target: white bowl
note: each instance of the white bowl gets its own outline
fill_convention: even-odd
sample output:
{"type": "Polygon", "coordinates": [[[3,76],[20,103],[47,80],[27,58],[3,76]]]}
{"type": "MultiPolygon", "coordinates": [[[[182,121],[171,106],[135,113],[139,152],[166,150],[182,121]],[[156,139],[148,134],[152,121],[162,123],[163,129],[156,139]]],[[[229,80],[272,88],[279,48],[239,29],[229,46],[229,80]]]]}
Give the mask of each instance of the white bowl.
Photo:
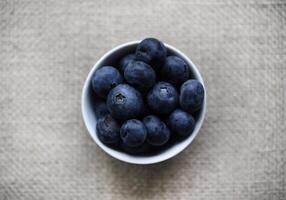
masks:
{"type": "Polygon", "coordinates": [[[203,123],[205,117],[206,109],[206,91],[203,80],[198,70],[191,60],[187,56],[177,49],[171,45],[165,44],[167,51],[174,55],[177,55],[184,59],[188,64],[190,66],[193,78],[197,79],[203,84],[205,91],[205,96],[202,108],[197,116],[195,128],[190,136],[184,140],[180,142],[176,143],[172,146],[156,155],[145,156],[141,156],[131,155],[111,148],[102,143],[98,138],[96,132],[96,121],[95,114],[93,108],[93,103],[91,99],[92,88],[91,85],[91,78],[94,72],[100,67],[106,65],[116,65],[115,61],[124,55],[135,51],[136,47],[141,41],[133,41],[131,42],[125,43],[114,48],[109,51],[103,56],[100,59],[93,67],[89,73],[83,87],[81,102],[82,112],[84,122],[87,128],[90,135],[97,145],[104,151],[111,156],[117,159],[128,163],[139,164],[151,164],[161,162],[173,157],[184,150],[187,146],[191,144],[194,139],[197,135],[203,123]]]}

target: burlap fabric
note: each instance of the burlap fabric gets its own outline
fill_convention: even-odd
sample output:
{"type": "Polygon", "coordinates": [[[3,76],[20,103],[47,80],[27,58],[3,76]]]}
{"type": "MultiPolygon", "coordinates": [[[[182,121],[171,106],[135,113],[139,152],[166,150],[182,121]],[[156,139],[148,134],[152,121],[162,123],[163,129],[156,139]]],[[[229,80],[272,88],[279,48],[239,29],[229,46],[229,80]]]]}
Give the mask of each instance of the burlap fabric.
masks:
{"type": "Polygon", "coordinates": [[[168,199],[269,200],[286,200],[286,91],[286,0],[276,0],[188,1],[156,0],[152,1],[130,0],[115,1],[107,0],[42,0],[0,0],[0,200],[83,199],[114,199],[118,200],[139,199],[168,199]],[[148,36],[157,37],[185,52],[200,69],[206,84],[208,95],[208,110],[206,120],[200,133],[192,145],[177,157],[166,162],[149,166],[136,166],[123,163],[108,156],[94,144],[87,132],[82,119],[80,107],[80,99],[83,83],[91,67],[104,53],[115,46],[128,41],[142,39],[148,36]]]}

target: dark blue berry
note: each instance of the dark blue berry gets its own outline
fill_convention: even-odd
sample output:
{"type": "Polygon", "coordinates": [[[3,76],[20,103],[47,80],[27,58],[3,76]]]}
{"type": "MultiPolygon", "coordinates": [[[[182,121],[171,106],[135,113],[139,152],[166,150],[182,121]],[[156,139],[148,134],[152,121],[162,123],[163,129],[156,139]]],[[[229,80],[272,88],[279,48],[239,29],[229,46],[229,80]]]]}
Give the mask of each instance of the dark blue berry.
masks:
{"type": "Polygon", "coordinates": [[[176,56],[168,56],[165,61],[165,62],[160,71],[161,78],[165,81],[166,81],[175,85],[176,86],[180,86],[181,84],[189,79],[189,67],[185,61],[181,58],[176,56]]]}
{"type": "Polygon", "coordinates": [[[135,89],[129,85],[125,84],[120,84],[111,90],[107,98],[107,107],[111,114],[114,118],[122,121],[140,116],[143,109],[143,102],[141,94],[135,89]]]}
{"type": "Polygon", "coordinates": [[[104,117],[109,114],[109,112],[106,104],[105,101],[99,100],[95,100],[94,104],[95,110],[95,114],[97,119],[103,118],[104,117]]]}
{"type": "Polygon", "coordinates": [[[127,66],[130,62],[135,60],[135,54],[129,54],[125,56],[120,60],[119,64],[119,68],[122,73],[124,73],[124,71],[127,66]]]}
{"type": "Polygon", "coordinates": [[[195,121],[193,117],[188,113],[182,110],[178,109],[177,109],[171,113],[167,121],[168,127],[175,133],[181,137],[186,137],[190,135],[194,129],[195,125],[195,121]]]}
{"type": "Polygon", "coordinates": [[[204,88],[202,84],[199,81],[195,80],[188,80],[181,86],[180,93],[180,104],[183,110],[184,110],[190,113],[193,113],[201,108],[204,100],[204,88]]]}
{"type": "Polygon", "coordinates": [[[154,85],[156,80],[156,75],[154,70],[147,64],[143,62],[139,61],[135,61],[130,63],[129,63],[124,72],[124,76],[127,82],[133,86],[137,89],[141,91],[142,91],[146,90],[154,85]]]}
{"type": "Polygon", "coordinates": [[[147,134],[146,128],[142,122],[136,119],[129,119],[131,120],[127,120],[122,126],[120,130],[120,135],[122,140],[124,144],[130,147],[137,147],[141,146],[144,142],[146,138],[147,134]]]}
{"type": "Polygon", "coordinates": [[[178,101],[178,95],[176,89],[170,83],[164,82],[158,82],[149,92],[147,96],[147,102],[150,108],[151,109],[155,112],[159,114],[167,114],[171,112],[177,107],[178,101]]]}
{"type": "Polygon", "coordinates": [[[119,134],[120,130],[120,126],[110,115],[106,115],[105,117],[98,120],[96,126],[97,133],[99,140],[106,144],[118,144],[118,143],[120,140],[120,136],[119,134]]]}
{"type": "Polygon", "coordinates": [[[136,49],[136,60],[142,61],[148,64],[149,64],[156,70],[163,64],[167,54],[167,52],[166,48],[162,42],[154,38],[147,38],[145,39],[139,43],[136,49]]]}
{"type": "Polygon", "coordinates": [[[143,122],[147,130],[147,142],[152,145],[156,146],[160,146],[163,145],[168,142],[171,133],[169,129],[165,124],[163,121],[162,121],[157,117],[153,115],[149,115],[143,119],[143,122]]]}
{"type": "Polygon", "coordinates": [[[121,147],[126,153],[136,155],[142,155],[147,153],[151,151],[152,150],[150,145],[146,142],[145,142],[141,145],[137,147],[132,147],[128,146],[122,142],[121,147]]]}
{"type": "Polygon", "coordinates": [[[93,89],[97,96],[104,98],[107,96],[110,90],[119,84],[123,82],[123,79],[120,73],[116,68],[109,66],[105,66],[96,70],[92,78],[92,85],[93,89]]]}

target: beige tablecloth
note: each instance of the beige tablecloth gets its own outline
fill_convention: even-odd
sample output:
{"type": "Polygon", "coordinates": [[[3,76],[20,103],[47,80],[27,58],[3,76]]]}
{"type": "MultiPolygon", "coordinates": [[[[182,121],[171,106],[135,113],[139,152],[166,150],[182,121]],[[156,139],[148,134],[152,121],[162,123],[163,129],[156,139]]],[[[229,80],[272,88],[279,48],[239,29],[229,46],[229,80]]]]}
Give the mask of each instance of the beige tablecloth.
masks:
{"type": "Polygon", "coordinates": [[[168,199],[269,200],[286,200],[286,195],[286,43],[286,0],[233,0],[229,1],[215,0],[176,0],[124,0],[120,1],[102,0],[0,0],[0,200],[83,199],[111,199],[115,200],[142,199],[168,199]],[[149,166],[138,166],[126,164],[111,158],[96,146],[88,134],[82,119],[80,105],[81,90],[86,77],[93,64],[107,51],[115,46],[128,41],[142,39],[149,36],[156,37],[178,48],[190,56],[201,72],[206,84],[208,95],[208,110],[206,120],[198,136],[190,147],[178,156],[166,162],[149,166]]]}

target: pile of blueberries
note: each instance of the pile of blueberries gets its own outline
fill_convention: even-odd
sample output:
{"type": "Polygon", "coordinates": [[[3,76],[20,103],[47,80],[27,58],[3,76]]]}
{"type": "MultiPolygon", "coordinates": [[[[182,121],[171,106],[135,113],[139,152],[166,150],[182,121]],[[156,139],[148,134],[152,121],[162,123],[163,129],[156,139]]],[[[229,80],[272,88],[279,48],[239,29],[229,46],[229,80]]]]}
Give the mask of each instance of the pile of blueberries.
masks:
{"type": "Polygon", "coordinates": [[[95,112],[97,119],[96,130],[98,137],[102,142],[110,147],[132,154],[142,154],[156,151],[165,148],[171,140],[176,141],[184,139],[190,135],[194,129],[196,121],[193,116],[201,109],[204,99],[204,89],[201,83],[197,80],[191,79],[191,72],[187,63],[180,57],[173,55],[168,55],[166,48],[162,42],[154,38],[147,38],[138,43],[135,54],[129,54],[122,57],[118,63],[118,67],[108,66],[103,66],[96,70],[92,77],[92,87],[96,97],[95,108],[95,112]]]}

